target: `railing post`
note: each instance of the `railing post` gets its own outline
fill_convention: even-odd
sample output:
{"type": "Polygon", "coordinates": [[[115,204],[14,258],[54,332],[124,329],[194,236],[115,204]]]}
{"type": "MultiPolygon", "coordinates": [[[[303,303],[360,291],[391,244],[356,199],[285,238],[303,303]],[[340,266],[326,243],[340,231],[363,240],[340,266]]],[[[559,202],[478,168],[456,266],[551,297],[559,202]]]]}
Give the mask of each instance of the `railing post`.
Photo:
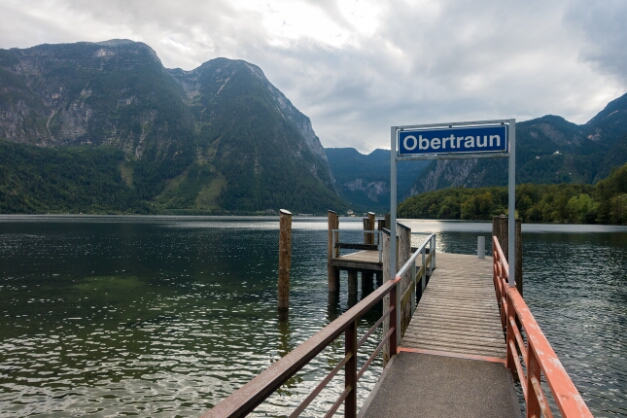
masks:
{"type": "Polygon", "coordinates": [[[345,418],[354,418],[357,414],[357,396],[356,398],[357,381],[357,320],[355,320],[346,328],[345,335],[345,355],[351,355],[345,366],[345,389],[349,389],[350,391],[345,400],[345,418]]]}
{"type": "Polygon", "coordinates": [[[528,418],[535,417],[541,417],[541,412],[540,403],[532,380],[534,377],[539,384],[540,381],[540,374],[541,372],[539,363],[530,341],[528,343],[527,357],[528,361],[527,368],[527,390],[526,415],[528,418]]]}
{"type": "Polygon", "coordinates": [[[397,354],[398,341],[400,334],[400,323],[399,300],[398,302],[399,293],[398,288],[401,281],[399,280],[392,288],[390,292],[390,307],[392,310],[390,313],[389,319],[390,327],[394,328],[389,340],[390,352],[390,358],[397,354]]]}
{"type": "Polygon", "coordinates": [[[422,290],[423,294],[426,286],[427,271],[426,260],[426,253],[424,247],[422,253],[421,251],[422,261],[421,265],[423,272],[421,279],[421,283],[422,290]]]}
{"type": "Polygon", "coordinates": [[[416,265],[415,260],[412,264],[411,273],[412,280],[411,281],[412,290],[410,299],[411,301],[411,309],[410,316],[413,316],[413,314],[416,308],[416,293],[417,289],[416,272],[416,265]]]}
{"type": "Polygon", "coordinates": [[[431,271],[435,270],[437,266],[436,265],[436,235],[433,235],[433,242],[431,247],[432,255],[431,267],[431,271]]]}

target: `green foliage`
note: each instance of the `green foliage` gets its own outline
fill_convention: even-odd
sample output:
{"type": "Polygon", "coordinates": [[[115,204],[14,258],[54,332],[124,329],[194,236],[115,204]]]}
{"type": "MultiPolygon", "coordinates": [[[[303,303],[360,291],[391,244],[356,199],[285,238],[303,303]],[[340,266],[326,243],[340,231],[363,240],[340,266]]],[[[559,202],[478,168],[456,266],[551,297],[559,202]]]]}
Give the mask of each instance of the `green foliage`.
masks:
{"type": "Polygon", "coordinates": [[[62,147],[58,149],[29,146],[16,144],[0,139],[0,213],[145,213],[149,212],[149,207],[138,199],[133,191],[122,180],[119,170],[119,164],[124,158],[123,152],[110,147],[62,147]]]}
{"type": "MultiPolygon", "coordinates": [[[[596,186],[571,184],[547,185],[523,184],[516,187],[516,205],[518,216],[526,222],[573,223],[580,224],[593,223],[616,224],[627,224],[627,163],[621,168],[614,170],[608,178],[600,182],[596,186]]],[[[398,206],[398,217],[429,219],[446,219],[489,220],[494,216],[507,213],[507,187],[491,187],[474,189],[466,188],[454,188],[425,193],[411,197],[398,206]]]]}

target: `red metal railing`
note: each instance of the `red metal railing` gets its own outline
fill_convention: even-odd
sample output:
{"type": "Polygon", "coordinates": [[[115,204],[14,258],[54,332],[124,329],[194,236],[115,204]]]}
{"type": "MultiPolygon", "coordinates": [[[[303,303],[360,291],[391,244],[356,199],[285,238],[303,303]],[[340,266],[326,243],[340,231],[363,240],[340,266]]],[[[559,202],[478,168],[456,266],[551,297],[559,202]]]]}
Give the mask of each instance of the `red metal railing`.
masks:
{"type": "Polygon", "coordinates": [[[502,326],[506,329],[507,361],[507,366],[512,372],[518,375],[526,403],[526,417],[549,417],[553,416],[543,389],[540,382],[543,375],[550,389],[553,398],[564,418],[579,417],[592,417],[591,413],[553,350],[517,289],[508,285],[508,264],[497,238],[493,235],[494,283],[498,302],[500,307],[502,326]],[[526,342],[523,336],[523,332],[526,336],[526,342]]]}
{"type": "Polygon", "coordinates": [[[357,417],[357,404],[356,389],[358,381],[388,341],[390,345],[390,353],[397,353],[397,318],[397,289],[401,279],[397,278],[387,282],[380,287],[334,321],[231,395],[202,416],[202,418],[239,417],[246,415],[267,398],[292,376],[319,354],[324,349],[343,333],[345,334],[345,356],[336,366],[301,403],[289,417],[297,417],[325,387],[343,367],[345,371],[345,389],[325,416],[332,416],[344,402],[345,417],[357,417]],[[357,351],[388,316],[390,325],[389,330],[380,343],[359,371],[357,369],[357,351]],[[379,302],[388,294],[390,295],[390,307],[358,342],[357,338],[357,327],[359,319],[379,302]]]}

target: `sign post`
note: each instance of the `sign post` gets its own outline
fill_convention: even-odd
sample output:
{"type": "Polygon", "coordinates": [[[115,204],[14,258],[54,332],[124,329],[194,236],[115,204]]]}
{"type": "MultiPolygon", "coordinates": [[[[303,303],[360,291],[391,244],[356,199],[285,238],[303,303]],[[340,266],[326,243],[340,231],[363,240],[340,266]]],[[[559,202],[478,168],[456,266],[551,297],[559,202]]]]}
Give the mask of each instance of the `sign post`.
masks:
{"type": "Polygon", "coordinates": [[[397,176],[396,165],[398,161],[411,160],[458,159],[473,158],[509,158],[508,173],[508,241],[509,287],[515,286],[515,178],[515,150],[516,124],[515,119],[496,120],[419,125],[391,126],[391,173],[390,244],[390,277],[395,277],[397,272],[396,259],[397,176]]]}

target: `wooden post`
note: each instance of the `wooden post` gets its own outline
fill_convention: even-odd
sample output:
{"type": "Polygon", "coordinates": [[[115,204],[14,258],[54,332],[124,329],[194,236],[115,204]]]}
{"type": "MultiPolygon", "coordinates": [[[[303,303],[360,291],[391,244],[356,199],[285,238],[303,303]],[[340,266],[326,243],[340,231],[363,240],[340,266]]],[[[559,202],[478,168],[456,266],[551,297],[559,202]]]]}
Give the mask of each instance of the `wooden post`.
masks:
{"type": "Polygon", "coordinates": [[[352,355],[345,365],[345,389],[349,391],[344,403],[345,413],[345,417],[349,417],[353,418],[357,416],[357,399],[356,395],[357,387],[357,321],[353,321],[346,329],[345,334],[345,356],[352,355]]]}
{"type": "Polygon", "coordinates": [[[385,214],[385,218],[384,227],[385,228],[389,230],[390,229],[391,221],[391,216],[389,212],[385,214]]]}
{"type": "MultiPolygon", "coordinates": [[[[376,220],[375,219],[375,213],[371,212],[368,212],[368,217],[364,219],[364,230],[374,231],[375,227],[376,220]]],[[[366,233],[368,234],[364,234],[364,243],[373,245],[375,242],[373,233],[366,233]]]]}
{"type": "Polygon", "coordinates": [[[358,272],[355,270],[348,270],[348,291],[349,295],[356,295],[358,291],[357,284],[357,276],[358,272]]]}
{"type": "Polygon", "coordinates": [[[369,272],[363,271],[361,272],[362,288],[362,299],[373,291],[373,281],[374,275],[369,272]]]}
{"type": "Polygon", "coordinates": [[[278,310],[289,310],[290,273],[291,260],[292,222],[292,213],[286,210],[282,209],[280,211],[280,226],[279,249],[279,266],[278,289],[278,310]]]}
{"type": "Polygon", "coordinates": [[[338,239],[338,234],[333,232],[334,229],[339,229],[339,218],[336,212],[329,210],[328,213],[328,261],[327,265],[328,277],[328,282],[329,292],[338,292],[340,285],[340,278],[339,269],[331,265],[331,260],[339,255],[339,249],[334,248],[334,242],[337,243],[338,239]]]}
{"type": "MultiPolygon", "coordinates": [[[[516,233],[515,241],[516,247],[516,256],[515,277],[516,287],[522,297],[523,295],[522,257],[522,244],[521,221],[520,219],[516,219],[515,229],[516,233]]],[[[492,235],[497,237],[506,259],[507,259],[509,254],[508,250],[509,246],[508,233],[508,217],[502,215],[493,218],[492,231],[492,235]]]]}
{"type": "MultiPolygon", "coordinates": [[[[411,229],[404,225],[397,222],[398,251],[397,252],[397,270],[401,268],[411,257],[411,229]]],[[[401,318],[401,329],[398,331],[403,335],[411,319],[411,300],[408,299],[398,307],[401,318]]],[[[404,295],[407,289],[413,282],[411,276],[411,268],[402,277],[400,288],[401,297],[404,295]]]]}

